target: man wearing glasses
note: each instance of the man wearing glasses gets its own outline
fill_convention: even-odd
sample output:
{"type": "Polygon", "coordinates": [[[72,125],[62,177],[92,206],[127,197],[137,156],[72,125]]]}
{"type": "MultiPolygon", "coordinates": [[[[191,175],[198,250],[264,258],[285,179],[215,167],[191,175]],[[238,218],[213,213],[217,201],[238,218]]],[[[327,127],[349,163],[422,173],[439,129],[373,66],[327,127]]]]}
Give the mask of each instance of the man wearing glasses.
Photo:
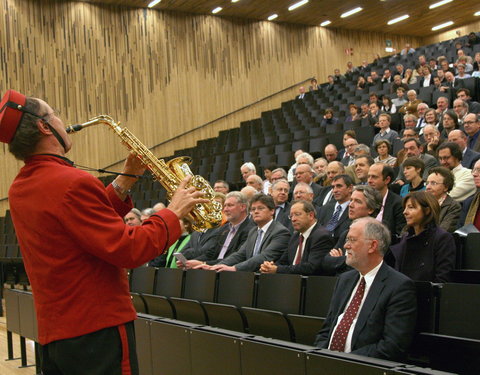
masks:
{"type": "Polygon", "coordinates": [[[473,196],[465,200],[462,207],[462,212],[461,217],[459,223],[459,228],[465,225],[472,224],[480,231],[480,160],[476,162],[472,171],[473,178],[477,191],[473,196]]]}
{"type": "Polygon", "coordinates": [[[338,280],[324,325],[317,335],[314,345],[320,348],[395,361],[405,358],[413,336],[416,319],[417,306],[415,286],[412,280],[388,266],[382,259],[390,244],[390,233],[386,227],[373,218],[362,218],[354,221],[349,230],[344,247],[346,251],[346,264],[355,269],[342,274],[338,280]]]}
{"type": "Polygon", "coordinates": [[[480,122],[477,114],[473,113],[469,113],[465,118],[463,123],[464,129],[468,136],[468,147],[477,152],[480,152],[480,122]]]}

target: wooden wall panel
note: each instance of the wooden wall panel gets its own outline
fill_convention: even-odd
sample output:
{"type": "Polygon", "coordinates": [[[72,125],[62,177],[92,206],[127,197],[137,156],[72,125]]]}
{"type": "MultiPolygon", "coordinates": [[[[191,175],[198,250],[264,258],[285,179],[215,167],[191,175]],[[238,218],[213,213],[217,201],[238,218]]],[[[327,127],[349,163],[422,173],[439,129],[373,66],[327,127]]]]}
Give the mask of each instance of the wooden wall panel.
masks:
{"type": "MultiPolygon", "coordinates": [[[[152,150],[158,155],[171,155],[175,149],[193,146],[199,139],[215,136],[218,131],[239,125],[240,121],[258,117],[261,111],[278,107],[281,101],[294,96],[295,90],[278,96],[266,102],[170,142],[165,141],[312,76],[317,76],[321,82],[337,66],[343,70],[348,59],[358,65],[366,55],[371,61],[376,53],[383,54],[385,39],[391,39],[396,47],[408,42],[421,46],[421,39],[391,35],[252,21],[226,19],[210,16],[190,15],[152,10],[103,6],[83,2],[35,0],[2,0],[0,6],[0,92],[12,88],[33,96],[41,97],[61,111],[66,124],[82,122],[98,114],[109,114],[126,126],[148,146],[162,145],[152,150]],[[343,50],[348,47],[354,47],[354,56],[346,56],[343,50]]],[[[69,157],[80,164],[99,168],[115,164],[127,154],[114,135],[104,128],[90,128],[75,136],[75,145],[69,157]]],[[[2,144],[0,199],[6,198],[8,188],[21,164],[13,159],[2,144]]]]}
{"type": "Polygon", "coordinates": [[[477,21],[464,26],[456,27],[454,29],[431,36],[425,38],[425,44],[431,44],[436,43],[447,40],[456,38],[458,37],[457,32],[459,32],[461,36],[467,35],[471,32],[480,32],[480,20],[477,21]]]}

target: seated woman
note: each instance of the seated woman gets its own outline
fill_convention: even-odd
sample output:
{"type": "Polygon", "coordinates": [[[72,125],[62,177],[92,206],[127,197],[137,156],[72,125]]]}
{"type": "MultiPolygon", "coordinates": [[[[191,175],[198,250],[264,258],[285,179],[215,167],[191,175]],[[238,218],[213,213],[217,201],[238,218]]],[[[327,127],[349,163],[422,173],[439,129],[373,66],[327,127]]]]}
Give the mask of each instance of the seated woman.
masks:
{"type": "Polygon", "coordinates": [[[359,109],[356,105],[352,103],[353,104],[349,104],[349,111],[350,115],[346,117],[345,121],[348,122],[359,120],[361,119],[360,115],[359,114],[359,109]]]}
{"type": "Polygon", "coordinates": [[[434,196],[437,200],[440,206],[440,211],[439,215],[438,226],[448,232],[453,232],[456,230],[458,221],[461,213],[461,205],[450,197],[447,193],[454,187],[454,175],[450,170],[444,167],[435,167],[430,169],[426,184],[426,191],[434,196]]]}
{"type": "Polygon", "coordinates": [[[403,199],[404,215],[407,223],[406,230],[399,243],[391,246],[385,257],[385,261],[394,268],[416,281],[427,281],[439,283],[449,281],[450,272],[455,268],[456,248],[453,236],[437,225],[440,208],[437,200],[430,193],[417,191],[409,194],[403,199]]]}
{"type": "Polygon", "coordinates": [[[184,249],[189,242],[193,231],[192,223],[186,218],[182,218],[180,221],[180,226],[182,231],[182,235],[180,237],[175,243],[171,245],[167,252],[155,258],[147,264],[151,267],[177,268],[176,261],[177,261],[173,254],[180,252],[184,249]]]}
{"type": "Polygon", "coordinates": [[[432,125],[436,127],[438,130],[438,115],[435,109],[428,109],[425,113],[424,115],[425,125],[432,125]]]}
{"type": "Polygon", "coordinates": [[[382,98],[382,104],[381,111],[389,114],[393,114],[397,111],[396,107],[392,102],[391,98],[387,95],[383,95],[382,98]]]}
{"type": "Polygon", "coordinates": [[[366,83],[366,81],[364,77],[363,76],[359,76],[357,82],[356,88],[357,90],[361,90],[365,89],[366,83]]]}
{"type": "Polygon", "coordinates": [[[417,157],[408,157],[403,163],[403,170],[407,183],[403,185],[400,191],[400,196],[404,197],[411,192],[417,191],[421,191],[425,190],[425,186],[422,177],[424,172],[425,166],[424,161],[417,157]]]}
{"type": "Polygon", "coordinates": [[[391,143],[387,140],[380,140],[375,143],[375,149],[378,155],[374,160],[376,162],[380,162],[388,165],[392,167],[395,167],[397,163],[397,158],[391,155],[390,156],[391,147],[392,149],[391,143]]]}
{"type": "Polygon", "coordinates": [[[417,78],[413,76],[413,70],[409,68],[405,71],[404,79],[403,77],[402,82],[403,83],[409,85],[409,84],[413,84],[417,82],[417,78]]]}
{"type": "Polygon", "coordinates": [[[329,108],[328,107],[325,111],[325,114],[321,124],[322,127],[326,127],[328,125],[334,125],[338,123],[338,118],[335,118],[334,115],[333,109],[329,108]]]}

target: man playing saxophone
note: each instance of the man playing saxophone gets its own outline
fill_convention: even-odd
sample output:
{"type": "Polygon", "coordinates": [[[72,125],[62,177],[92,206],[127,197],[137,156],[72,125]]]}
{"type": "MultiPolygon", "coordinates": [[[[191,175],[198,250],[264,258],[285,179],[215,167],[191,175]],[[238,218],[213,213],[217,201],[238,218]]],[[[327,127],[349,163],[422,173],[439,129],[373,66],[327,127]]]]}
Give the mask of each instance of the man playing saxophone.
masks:
{"type": "MultiPolygon", "coordinates": [[[[33,292],[38,322],[38,337],[41,348],[42,374],[138,374],[133,327],[136,314],[130,299],[128,282],[124,268],[135,268],[147,262],[163,252],[180,237],[179,219],[189,214],[194,205],[206,203],[201,192],[186,187],[188,178],[181,183],[169,206],[153,215],[140,226],[127,226],[121,218],[133,207],[127,193],[136,181],[133,177],[119,176],[107,187],[89,173],[76,169],[66,155],[72,146],[72,142],[56,112],[44,100],[27,97],[10,89],[0,102],[0,141],[8,144],[9,150],[16,158],[26,162],[9,189],[9,200],[12,218],[33,292]]],[[[130,155],[125,162],[123,172],[132,175],[143,175],[144,167],[134,155],[130,155]]]]}

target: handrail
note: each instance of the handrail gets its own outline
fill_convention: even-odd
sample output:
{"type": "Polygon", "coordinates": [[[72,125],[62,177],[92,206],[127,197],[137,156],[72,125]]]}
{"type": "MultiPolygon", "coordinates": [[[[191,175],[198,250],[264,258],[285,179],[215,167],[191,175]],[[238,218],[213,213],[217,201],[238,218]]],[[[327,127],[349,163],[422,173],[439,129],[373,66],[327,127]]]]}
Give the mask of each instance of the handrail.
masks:
{"type": "MultiPolygon", "coordinates": [[[[149,148],[152,149],[172,141],[176,139],[184,136],[200,129],[204,128],[209,125],[248,108],[256,105],[261,102],[271,98],[281,93],[291,89],[303,83],[310,81],[313,78],[307,78],[290,86],[280,90],[274,93],[260,99],[256,101],[239,108],[219,117],[208,122],[188,130],[151,147],[149,148]]],[[[109,168],[123,161],[120,160],[107,166],[102,169],[109,168]]]]}

